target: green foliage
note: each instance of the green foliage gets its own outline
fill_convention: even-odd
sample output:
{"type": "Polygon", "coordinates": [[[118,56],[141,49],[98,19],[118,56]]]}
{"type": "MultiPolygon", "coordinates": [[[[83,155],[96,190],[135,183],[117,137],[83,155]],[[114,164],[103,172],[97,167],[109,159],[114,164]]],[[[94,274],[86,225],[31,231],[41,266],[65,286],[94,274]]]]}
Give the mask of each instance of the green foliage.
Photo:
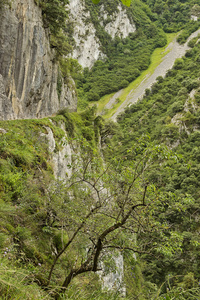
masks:
{"type": "Polygon", "coordinates": [[[60,73],[58,73],[57,82],[57,86],[56,90],[57,89],[58,98],[60,101],[60,98],[62,90],[62,83],[63,85],[62,77],[60,73]]]}
{"type": "Polygon", "coordinates": [[[194,278],[194,274],[192,273],[188,273],[187,275],[183,276],[173,276],[169,274],[166,279],[166,280],[162,285],[157,293],[157,295],[155,299],[159,300],[163,300],[167,299],[171,300],[172,299],[184,300],[189,299],[198,299],[200,295],[200,292],[198,283],[194,278]],[[168,290],[165,293],[164,290],[168,290]]]}
{"type": "Polygon", "coordinates": [[[129,6],[130,6],[131,2],[131,0],[121,0],[124,5],[129,6]]]}
{"type": "Polygon", "coordinates": [[[50,36],[50,43],[52,48],[56,49],[57,59],[65,55],[65,56],[69,54],[72,50],[71,44],[71,40],[66,33],[67,33],[66,23],[68,15],[66,8],[67,0],[35,0],[35,2],[41,9],[44,23],[44,27],[48,27],[50,30],[51,35],[50,36]]]}
{"type": "Polygon", "coordinates": [[[145,299],[144,296],[144,283],[143,276],[141,270],[141,263],[142,262],[138,261],[138,256],[136,261],[135,257],[128,252],[125,251],[124,255],[125,269],[125,279],[124,279],[126,286],[126,295],[128,299],[135,298],[139,300],[141,299],[141,300],[145,299]]]}
{"type": "Polygon", "coordinates": [[[197,208],[199,204],[199,174],[198,170],[199,162],[199,119],[198,115],[200,110],[199,103],[199,94],[198,90],[200,69],[195,63],[198,58],[200,46],[196,39],[192,44],[192,50],[183,58],[176,61],[174,66],[167,74],[165,78],[158,78],[152,89],[147,91],[145,97],[136,104],[126,108],[125,113],[118,117],[118,131],[112,141],[112,147],[116,149],[119,157],[123,156],[129,164],[133,158],[125,153],[142,135],[148,134],[157,145],[165,144],[172,148],[176,158],[160,165],[155,163],[152,171],[147,173],[148,180],[163,191],[163,204],[158,204],[152,213],[157,216],[158,226],[163,227],[162,235],[158,230],[156,234],[141,234],[137,237],[146,252],[153,250],[155,258],[148,254],[141,255],[143,263],[143,273],[148,286],[147,298],[160,299],[199,299],[199,289],[197,283],[200,267],[197,262],[194,266],[193,261],[198,261],[199,251],[198,231],[199,223],[197,208]],[[174,278],[170,283],[170,287],[165,281],[169,274],[174,278]],[[170,236],[171,242],[164,240],[170,236]],[[149,246],[143,246],[149,241],[149,246]]]}
{"type": "MultiPolygon", "coordinates": [[[[11,121],[0,122],[0,127],[7,131],[0,133],[0,243],[1,250],[0,283],[1,296],[5,299],[50,299],[60,288],[66,275],[73,269],[76,276],[92,253],[96,251],[98,236],[105,247],[104,251],[117,247],[124,255],[126,263],[124,280],[127,286],[127,299],[176,299],[185,300],[199,298],[199,289],[198,282],[200,269],[199,258],[199,197],[200,139],[199,128],[200,124],[199,111],[199,66],[200,46],[196,39],[190,43],[192,47],[185,58],[177,60],[172,70],[168,72],[165,78],[159,77],[151,90],[147,90],[144,99],[127,109],[125,113],[119,117],[119,124],[105,123],[102,118],[95,115],[95,106],[79,114],[71,114],[65,110],[58,112],[57,116],[52,119],[11,121]],[[72,163],[66,167],[74,172],[66,182],[54,181],[50,160],[52,155],[68,143],[73,147],[72,163]],[[130,213],[130,218],[126,224],[102,238],[105,228],[110,228],[120,222],[133,205],[140,205],[145,194],[146,200],[144,209],[139,206],[130,213]],[[47,128],[51,129],[55,140],[55,147],[53,154],[48,147],[47,128]],[[71,245],[57,261],[55,259],[72,237],[77,228],[81,228],[71,245]],[[98,213],[87,216],[88,211],[95,206],[98,201],[104,206],[97,207],[98,213]],[[55,261],[49,290],[47,274],[55,261]],[[108,165],[102,159],[102,154],[97,150],[100,143],[108,165]],[[61,128],[62,123],[68,133],[68,140],[61,128]],[[140,259],[135,260],[131,251],[137,252],[140,259]],[[197,90],[193,98],[193,90],[197,90]],[[135,233],[138,237],[135,243],[135,233]]],[[[107,90],[113,90],[125,86],[148,65],[151,52],[155,47],[164,43],[165,37],[157,26],[169,18],[168,30],[175,30],[175,17],[181,19],[188,10],[185,3],[176,2],[176,6],[182,9],[178,15],[174,3],[158,1],[151,3],[152,11],[143,3],[137,0],[135,9],[131,8],[138,31],[123,41],[116,39],[104,47],[115,55],[107,61],[96,63],[92,71],[84,70],[83,74],[78,76],[79,92],[86,92],[91,101],[98,98],[107,90]],[[107,73],[117,75],[117,80],[108,81],[107,73]],[[94,78],[99,78],[96,86],[94,78]]],[[[120,299],[120,294],[101,291],[96,275],[89,274],[76,277],[62,299],[120,299]]],[[[61,72],[66,82],[69,72],[76,74],[79,67],[76,61],[71,59],[67,61],[60,59],[61,72]]],[[[113,267],[112,260],[107,255],[106,266],[113,267]]],[[[58,94],[61,94],[61,77],[57,83],[58,94]]],[[[54,35],[59,35],[63,29],[56,31],[56,21],[54,35]]],[[[182,20],[177,20],[177,28],[181,28],[182,20]]],[[[106,34],[97,27],[101,35],[107,39],[106,34]]],[[[108,1],[107,5],[112,13],[113,8],[108,1]]],[[[55,2],[48,2],[52,10],[55,2]]]]}
{"type": "Polygon", "coordinates": [[[77,78],[77,86],[79,90],[79,96],[84,108],[86,105],[86,100],[92,101],[93,98],[97,102],[99,97],[115,92],[125,87],[139,76],[142,70],[144,70],[149,66],[151,54],[156,47],[163,47],[166,43],[166,37],[164,32],[170,33],[179,31],[183,29],[182,33],[179,35],[178,40],[181,43],[185,42],[188,36],[199,27],[199,21],[194,21],[190,20],[191,10],[193,6],[193,1],[174,1],[142,1],[136,0],[132,1],[130,6],[126,10],[129,17],[136,25],[136,32],[132,33],[125,39],[120,39],[119,37],[111,38],[104,29],[107,23],[105,22],[102,27],[97,17],[100,13],[101,3],[110,16],[117,10],[117,5],[120,1],[106,1],[106,3],[97,1],[98,5],[93,5],[91,0],[86,0],[87,9],[90,11],[91,19],[95,27],[97,35],[103,45],[102,49],[108,58],[104,61],[97,61],[91,70],[83,75],[77,78]]]}
{"type": "Polygon", "coordinates": [[[75,80],[77,76],[81,73],[82,69],[81,65],[79,65],[78,61],[76,59],[68,58],[64,60],[62,60],[60,61],[61,69],[63,76],[65,79],[66,69],[66,64],[68,65],[67,68],[70,73],[71,77],[72,76],[75,80]]]}
{"type": "MultiPolygon", "coordinates": [[[[153,21],[152,13],[146,4],[139,0],[134,0],[129,8],[127,8],[127,13],[130,20],[136,24],[137,30],[124,39],[120,39],[118,36],[112,39],[104,29],[106,23],[102,26],[99,21],[97,16],[100,13],[101,5],[92,5],[91,0],[86,0],[86,6],[90,13],[92,22],[96,30],[96,34],[102,45],[102,49],[108,58],[104,61],[97,61],[89,72],[86,68],[83,73],[84,74],[78,76],[76,81],[80,97],[84,97],[91,101],[96,101],[102,96],[119,90],[120,89],[125,87],[140,75],[141,71],[147,68],[150,62],[150,56],[155,48],[164,46],[166,43],[166,37],[164,33],[153,21]],[[85,91],[86,95],[83,95],[85,91]]],[[[117,11],[118,1],[113,2],[109,0],[104,5],[104,10],[108,12],[111,15],[117,11]]]]}
{"type": "Polygon", "coordinates": [[[57,57],[59,58],[70,53],[72,50],[72,48],[68,42],[67,36],[61,31],[63,30],[59,30],[59,32],[53,33],[50,37],[50,41],[51,47],[55,49],[56,51],[57,57]]]}
{"type": "Polygon", "coordinates": [[[66,0],[46,0],[38,1],[36,0],[36,3],[41,7],[44,20],[46,24],[50,29],[52,34],[56,36],[60,31],[62,29],[64,30],[66,26],[67,12],[65,8],[65,4],[66,5],[68,1],[66,0]]]}
{"type": "MultiPolygon", "coordinates": [[[[70,114],[66,111],[59,112],[59,115],[51,119],[33,120],[1,121],[0,127],[4,128],[5,132],[1,132],[0,147],[0,199],[1,204],[0,215],[0,231],[1,229],[0,242],[1,252],[0,285],[1,297],[15,299],[42,299],[46,296],[49,300],[51,297],[48,293],[41,290],[38,285],[45,285],[46,281],[46,276],[44,276],[52,261],[52,251],[59,251],[68,240],[68,236],[64,223],[58,223],[58,220],[64,220],[65,216],[70,218],[69,214],[73,214],[77,204],[68,198],[61,183],[51,184],[51,190],[49,190],[50,182],[52,182],[53,177],[50,159],[52,155],[48,147],[47,128],[52,131],[55,141],[55,152],[62,148],[67,141],[63,140],[64,136],[64,131],[59,127],[62,122],[75,143],[79,148],[78,141],[82,144],[82,149],[78,151],[94,151],[95,143],[95,136],[100,131],[94,132],[94,109],[91,109],[80,116],[76,114],[70,114]],[[66,209],[69,204],[69,200],[71,203],[71,209],[57,211],[58,206],[66,209]],[[51,204],[49,207],[49,200],[51,197],[51,204]]],[[[77,216],[75,221],[79,221],[77,216]]]]}
{"type": "Polygon", "coordinates": [[[1,259],[0,276],[0,291],[2,299],[11,299],[15,300],[20,299],[30,299],[34,300],[43,299],[48,296],[49,300],[50,295],[42,290],[34,281],[32,274],[36,272],[37,268],[32,266],[23,267],[19,267],[14,266],[8,258],[3,258],[5,259],[1,259]]]}
{"type": "Polygon", "coordinates": [[[193,1],[175,1],[155,0],[157,1],[147,0],[149,1],[145,1],[149,6],[154,14],[156,14],[157,20],[157,24],[158,24],[163,28],[165,32],[175,32],[180,30],[185,27],[186,28],[188,28],[188,24],[190,24],[190,11],[193,5],[193,1]]]}
{"type": "MultiPolygon", "coordinates": [[[[144,171],[155,162],[159,162],[171,156],[166,147],[156,147],[143,138],[139,140],[127,153],[127,157],[132,157],[132,161],[127,164],[122,155],[121,160],[113,156],[109,166],[105,167],[97,146],[100,142],[104,148],[110,136],[117,132],[117,126],[110,123],[104,124],[102,118],[95,116],[95,106],[79,114],[69,114],[66,110],[60,111],[58,115],[52,119],[11,121],[1,122],[0,126],[8,132],[2,133],[3,141],[1,148],[1,196],[2,202],[1,208],[4,213],[0,215],[0,226],[2,234],[0,240],[2,252],[18,270],[27,268],[25,279],[20,281],[20,293],[16,287],[15,280],[12,287],[6,288],[11,285],[9,279],[2,283],[2,295],[11,297],[15,293],[23,296],[24,286],[31,290],[33,282],[45,286],[49,283],[47,275],[52,267],[50,292],[63,291],[60,287],[66,275],[70,276],[70,270],[74,271],[74,277],[79,274],[80,268],[86,268],[84,272],[91,270],[91,263],[95,256],[89,254],[95,252],[100,237],[105,249],[117,248],[122,251],[126,250],[127,258],[131,250],[135,251],[139,249],[132,237],[132,232],[140,231],[140,224],[141,220],[147,229],[154,228],[155,221],[152,213],[155,202],[155,190],[153,185],[146,189],[146,175],[144,171]],[[52,154],[48,148],[47,128],[52,130],[56,143],[55,152],[67,143],[71,143],[73,150],[72,163],[67,167],[74,171],[66,182],[54,181],[49,161],[52,154]],[[64,137],[64,132],[58,127],[62,122],[71,137],[68,142],[64,137]],[[15,159],[15,152],[11,152],[11,148],[25,156],[19,161],[15,159]],[[40,163],[41,157],[46,160],[46,164],[40,163]],[[148,204],[145,208],[144,200],[146,195],[148,204]],[[141,217],[140,221],[136,222],[138,214],[141,217]],[[70,240],[71,247],[66,246],[70,240]],[[90,250],[86,253],[89,244],[90,250]]],[[[113,295],[95,291],[91,289],[91,295],[104,299],[112,299],[113,295]]],[[[109,253],[105,257],[105,266],[113,268],[109,253]]],[[[137,269],[137,289],[141,289],[141,272],[137,269]]],[[[87,280],[87,276],[81,276],[78,282],[87,280]]],[[[84,291],[79,297],[90,297],[84,291]]],[[[167,243],[168,239],[163,239],[163,246],[167,243]]],[[[7,268],[6,261],[3,268],[7,268]]],[[[66,297],[70,297],[70,290],[66,297]]],[[[114,296],[118,299],[118,292],[114,296]]],[[[138,291],[134,290],[136,296],[138,291]]],[[[91,273],[91,278],[95,278],[91,273]]]]}
{"type": "Polygon", "coordinates": [[[192,21],[188,22],[186,27],[180,34],[177,39],[177,41],[181,44],[185,43],[187,39],[191,34],[191,33],[195,31],[199,28],[200,24],[200,23],[199,19],[198,21],[194,21],[190,20],[192,21]]]}
{"type": "Polygon", "coordinates": [[[88,101],[98,101],[100,98],[99,94],[94,92],[95,91],[90,91],[87,93],[87,97],[88,101]]]}

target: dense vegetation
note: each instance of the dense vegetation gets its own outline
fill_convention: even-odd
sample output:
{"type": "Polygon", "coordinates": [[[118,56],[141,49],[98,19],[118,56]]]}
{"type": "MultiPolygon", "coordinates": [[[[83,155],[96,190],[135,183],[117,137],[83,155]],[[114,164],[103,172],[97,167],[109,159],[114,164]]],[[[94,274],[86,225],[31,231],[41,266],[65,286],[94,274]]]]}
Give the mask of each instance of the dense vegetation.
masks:
{"type": "MultiPolygon", "coordinates": [[[[158,146],[145,135],[124,148],[124,135],[122,122],[120,127],[109,122],[105,123],[91,109],[81,114],[70,114],[63,111],[57,116],[51,119],[33,120],[1,121],[0,158],[0,197],[1,201],[0,236],[1,247],[0,288],[2,299],[29,299],[58,298],[58,292],[62,292],[62,280],[72,270],[75,278],[65,292],[67,299],[121,299],[117,291],[113,294],[101,291],[100,282],[94,272],[88,273],[91,264],[86,265],[94,245],[94,252],[98,244],[99,232],[104,249],[117,249],[122,251],[126,264],[124,279],[127,290],[127,300],[135,297],[139,299],[163,299],[167,282],[159,292],[159,285],[165,283],[169,270],[172,277],[171,285],[178,272],[171,273],[169,260],[177,256],[183,247],[182,230],[176,224],[182,212],[195,208],[193,196],[183,192],[177,196],[151,178],[160,164],[170,171],[180,158],[164,146],[158,146]],[[65,182],[55,180],[52,167],[55,162],[54,157],[59,157],[59,151],[68,145],[73,149],[72,160],[66,167],[69,173],[73,170],[73,175],[65,182]],[[157,266],[149,255],[154,254],[162,260],[163,265],[166,260],[169,266],[158,275],[157,266]],[[99,151],[99,143],[109,163],[106,168],[102,160],[102,155],[99,151]],[[140,258],[149,264],[142,267],[147,279],[142,278],[140,258]],[[139,236],[138,243],[135,243],[135,232],[139,236]],[[55,145],[52,141],[50,131],[54,134],[55,145]],[[137,262],[131,253],[138,253],[137,262]],[[108,231],[110,235],[104,240],[103,236],[108,231]],[[170,219],[172,226],[166,220],[166,214],[170,219]],[[118,142],[119,132],[122,147],[118,142]],[[114,136],[110,144],[110,135],[114,136]],[[113,155],[113,146],[115,146],[115,155],[113,155]],[[94,198],[94,191],[99,196],[94,198]],[[84,273],[79,271],[86,267],[84,273]],[[67,130],[67,137],[63,129],[67,130]],[[154,276],[147,276],[148,272],[154,276]],[[92,188],[88,189],[86,183],[92,188]],[[89,247],[90,251],[84,252],[89,247]]],[[[174,280],[181,287],[181,292],[199,295],[194,271],[191,266],[180,281],[174,280]]],[[[107,270],[115,270],[111,254],[102,258],[107,270]]],[[[186,235],[194,244],[198,249],[198,242],[195,235],[186,235]]],[[[186,227],[190,221],[189,213],[184,220],[186,227]]],[[[184,256],[184,262],[190,262],[190,251],[188,257],[184,256]]],[[[180,291],[171,289],[170,293],[180,293],[180,291]]],[[[191,254],[193,259],[195,254],[193,246],[191,254]]],[[[198,273],[198,264],[194,266],[198,273]]]]}
{"type": "Polygon", "coordinates": [[[102,49],[108,58],[104,61],[97,61],[94,65],[91,70],[85,69],[83,74],[78,77],[77,82],[79,97],[82,101],[81,103],[86,103],[82,100],[97,101],[103,96],[119,90],[125,87],[136,78],[149,66],[151,54],[156,47],[163,47],[166,43],[166,38],[165,33],[177,32],[184,29],[178,39],[179,43],[184,43],[189,35],[199,27],[199,21],[191,20],[191,15],[192,7],[196,4],[195,16],[199,14],[200,7],[196,2],[190,1],[183,2],[178,0],[173,2],[165,1],[147,1],[133,0],[130,7],[126,8],[130,21],[136,25],[136,32],[129,34],[128,38],[122,39],[116,36],[113,40],[104,29],[110,18],[104,22],[102,27],[97,17],[100,15],[101,5],[104,5],[104,9],[112,16],[116,12],[119,1],[106,0],[106,4],[102,1],[98,5],[94,5],[90,0],[86,0],[87,8],[90,12],[91,16],[91,20],[95,27],[97,35],[103,47],[102,49]]]}
{"type": "Polygon", "coordinates": [[[104,148],[109,134],[113,134],[114,130],[110,123],[104,124],[101,118],[96,117],[92,109],[81,114],[69,114],[63,111],[56,117],[50,119],[36,120],[1,121],[0,158],[0,191],[1,207],[0,226],[1,230],[0,239],[1,254],[0,281],[0,288],[2,299],[28,299],[59,298],[59,293],[66,289],[66,299],[89,299],[93,297],[100,299],[110,299],[117,296],[101,291],[100,284],[95,274],[99,255],[104,250],[102,258],[107,270],[115,268],[110,254],[105,256],[106,249],[114,249],[123,250],[127,261],[127,270],[126,281],[131,286],[129,275],[134,268],[135,277],[132,282],[137,282],[137,288],[132,289],[132,294],[137,294],[141,289],[141,273],[136,262],[130,258],[130,251],[140,251],[132,237],[133,233],[142,231],[141,222],[148,230],[153,232],[156,219],[150,217],[150,213],[158,202],[151,201],[155,198],[153,187],[144,187],[144,164],[149,169],[149,161],[162,160],[168,153],[165,148],[159,149],[150,144],[144,146],[141,140],[137,144],[140,150],[132,165],[127,166],[123,164],[123,160],[116,160],[114,156],[109,165],[105,168],[98,146],[100,142],[104,148]],[[66,182],[55,180],[52,167],[55,162],[54,157],[60,158],[59,151],[68,145],[73,149],[72,160],[65,167],[69,173],[73,171],[66,182]],[[90,282],[90,292],[88,295],[86,285],[90,282]],[[68,287],[72,280],[71,271],[76,280],[68,287]],[[53,144],[50,132],[52,132],[55,141],[53,144]],[[61,125],[68,132],[66,137],[61,125]],[[77,291],[82,287],[82,292],[77,291]],[[92,274],[87,273],[92,270],[92,274]]]}
{"type": "MultiPolygon", "coordinates": [[[[156,261],[152,256],[144,255],[143,258],[145,262],[144,271],[146,279],[159,285],[166,280],[170,280],[170,287],[187,285],[181,282],[183,277],[187,278],[188,282],[188,287],[192,287],[199,279],[200,270],[199,259],[199,187],[199,141],[199,113],[200,109],[199,102],[199,78],[200,70],[198,64],[200,49],[200,45],[197,37],[190,42],[191,48],[183,59],[178,59],[175,63],[173,68],[169,70],[165,78],[159,77],[151,90],[146,90],[146,95],[143,100],[134,105],[126,109],[125,114],[121,115],[118,120],[121,129],[114,139],[118,146],[114,146],[119,152],[120,157],[126,153],[126,149],[131,147],[140,136],[147,136],[157,144],[165,144],[177,154],[177,161],[171,163],[166,165],[155,164],[153,171],[149,173],[149,181],[153,183],[162,190],[169,193],[169,197],[165,199],[165,205],[158,207],[154,213],[158,216],[159,220],[168,226],[169,230],[165,232],[166,235],[178,233],[180,245],[180,249],[171,256],[164,252],[159,255],[155,251],[156,261]],[[179,205],[175,208],[172,208],[168,201],[170,197],[179,198],[186,196],[189,197],[182,209],[179,205]]],[[[138,238],[139,242],[143,243],[152,237],[145,234],[138,238]]],[[[126,154],[126,158],[128,161],[133,158],[126,154]]],[[[158,241],[162,240],[163,236],[158,235],[158,241]]],[[[193,299],[189,295],[184,299],[193,299]]]]}
{"type": "MultiPolygon", "coordinates": [[[[77,201],[73,198],[74,202],[72,206],[67,205],[66,191],[61,181],[56,183],[53,173],[52,165],[53,161],[52,157],[67,144],[74,146],[74,165],[78,159],[79,152],[90,152],[95,151],[96,140],[98,133],[98,126],[93,126],[94,114],[89,112],[79,116],[67,114],[50,119],[1,122],[0,141],[0,196],[1,208],[0,225],[1,231],[0,236],[1,258],[0,277],[0,292],[2,299],[42,299],[46,296],[49,300],[60,284],[59,281],[65,273],[66,263],[73,264],[73,259],[75,252],[71,253],[69,259],[61,260],[61,264],[54,274],[54,281],[46,291],[38,286],[46,286],[50,269],[56,255],[62,248],[68,237],[66,230],[70,222],[74,226],[81,221],[78,217],[77,203],[80,199],[77,194],[77,201]],[[54,148],[49,148],[48,130],[52,131],[55,141],[54,148]],[[68,137],[65,136],[65,132],[59,127],[62,123],[68,133],[68,137]],[[71,219],[74,213],[76,219],[71,219]]],[[[82,246],[80,242],[77,250],[80,254],[82,246]]],[[[79,206],[84,214],[84,206],[79,206]]]]}
{"type": "Polygon", "coordinates": [[[153,13],[157,15],[156,20],[157,18],[156,22],[158,25],[162,27],[165,32],[174,32],[179,31],[183,28],[184,28],[186,24],[190,23],[191,9],[191,7],[195,4],[199,4],[200,2],[188,1],[182,2],[184,1],[177,1],[179,0],[169,2],[169,1],[156,0],[156,1],[149,0],[143,1],[148,4],[148,5],[151,9],[153,13]]]}
{"type": "MultiPolygon", "coordinates": [[[[122,3],[127,6],[130,6],[131,2],[131,0],[121,0],[122,3]]],[[[97,4],[101,1],[99,0],[93,0],[91,1],[95,4],[97,4]]]]}
{"type": "MultiPolygon", "coordinates": [[[[107,22],[104,22],[104,26],[101,26],[98,19],[101,7],[100,5],[96,6],[92,4],[90,0],[86,0],[86,6],[91,15],[91,20],[95,27],[97,36],[103,46],[103,51],[108,58],[106,61],[97,61],[90,72],[86,67],[81,77],[81,74],[77,80],[77,85],[79,92],[79,96],[90,101],[97,100],[104,95],[125,87],[132,81],[140,75],[141,71],[147,68],[150,62],[150,56],[155,48],[164,46],[166,42],[166,37],[162,29],[155,25],[154,15],[146,4],[139,0],[133,1],[131,7],[126,9],[130,20],[136,24],[137,31],[130,34],[125,40],[118,37],[112,39],[104,28],[107,22]]],[[[110,16],[117,12],[118,1],[108,1],[102,5],[104,5],[110,16]]]]}
{"type": "MultiPolygon", "coordinates": [[[[100,282],[96,273],[101,250],[114,249],[123,253],[125,263],[124,280],[127,291],[126,299],[191,300],[200,298],[199,278],[200,270],[199,212],[200,158],[200,82],[200,44],[197,38],[190,41],[190,49],[184,58],[177,60],[173,68],[169,70],[165,78],[159,77],[151,90],[146,90],[146,96],[138,103],[128,108],[118,119],[118,124],[106,122],[100,117],[96,117],[93,108],[79,114],[62,111],[55,117],[38,120],[0,121],[0,262],[0,292],[2,299],[59,299],[82,299],[114,300],[122,298],[118,290],[111,292],[102,291],[100,282]],[[69,176],[67,182],[57,181],[53,169],[55,165],[55,157],[59,158],[64,146],[72,148],[72,160],[65,166],[69,176]],[[132,254],[137,252],[137,261],[132,254]]],[[[184,25],[183,18],[190,24],[182,36],[183,40],[195,23],[189,21],[188,11],[194,2],[150,2],[145,4],[137,0],[137,9],[129,8],[137,20],[138,32],[123,41],[116,39],[112,42],[97,24],[97,32],[102,41],[108,39],[104,50],[113,53],[107,62],[97,62],[91,72],[87,69],[78,80],[79,92],[83,95],[103,95],[116,79],[117,84],[123,84],[115,77],[121,60],[122,79],[128,82],[128,76],[134,76],[147,67],[150,55],[157,43],[163,44],[165,40],[164,32],[158,29],[158,23],[167,32],[181,29],[184,25]],[[113,80],[108,81],[107,73],[113,80]],[[106,81],[111,85],[104,87],[106,81]]],[[[59,11],[60,7],[55,7],[55,3],[64,5],[65,1],[42,1],[44,17],[54,36],[63,31],[62,20],[58,32],[55,13],[53,23],[47,9],[59,11]]],[[[112,255],[101,256],[105,269],[115,271],[112,255]]],[[[60,63],[65,73],[67,63],[60,54],[60,63]]],[[[79,66],[71,59],[71,70],[75,73],[79,66]]],[[[93,17],[97,8],[89,8],[93,17]]]]}

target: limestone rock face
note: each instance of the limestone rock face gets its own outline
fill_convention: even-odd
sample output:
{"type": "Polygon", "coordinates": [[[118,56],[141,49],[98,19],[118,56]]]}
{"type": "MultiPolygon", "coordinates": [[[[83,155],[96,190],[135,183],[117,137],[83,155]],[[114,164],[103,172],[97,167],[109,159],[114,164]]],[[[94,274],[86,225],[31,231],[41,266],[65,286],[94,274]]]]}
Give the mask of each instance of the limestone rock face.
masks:
{"type": "Polygon", "coordinates": [[[0,119],[3,118],[1,119],[6,119],[8,115],[9,116],[11,117],[9,118],[13,118],[12,108],[10,104],[10,102],[6,95],[5,90],[5,88],[3,78],[1,74],[0,75],[0,119]]]}
{"type": "Polygon", "coordinates": [[[111,291],[117,290],[123,298],[124,297],[126,296],[126,288],[124,282],[124,262],[123,255],[118,251],[116,251],[115,255],[112,256],[113,261],[116,269],[107,273],[105,273],[105,267],[103,261],[100,263],[102,271],[98,271],[98,275],[99,275],[102,281],[102,288],[106,290],[111,291]]]}
{"type": "MultiPolygon", "coordinates": [[[[56,147],[56,142],[52,131],[49,127],[45,127],[47,134],[41,133],[41,136],[43,136],[48,144],[49,151],[51,154],[51,161],[54,173],[55,178],[59,180],[66,180],[69,176],[69,179],[72,175],[72,169],[67,166],[72,164],[72,155],[73,151],[67,141],[68,141],[67,132],[60,143],[61,149],[58,150],[60,151],[54,152],[54,151],[56,147]]],[[[60,126],[65,132],[63,124],[60,124],[60,126]]]]}
{"type": "Polygon", "coordinates": [[[50,49],[48,32],[43,27],[43,23],[40,8],[35,4],[34,0],[16,0],[12,2],[11,10],[7,6],[0,11],[0,102],[0,119],[39,118],[50,115],[58,111],[59,109],[67,107],[71,110],[76,110],[77,99],[74,84],[72,79],[70,86],[62,85],[60,100],[57,93],[58,69],[58,65],[55,61],[55,53],[50,49]]]}
{"type": "MultiPolygon", "coordinates": [[[[94,64],[96,60],[100,59],[104,60],[106,57],[105,53],[102,52],[102,45],[99,39],[96,34],[96,30],[92,22],[90,12],[86,9],[85,0],[69,0],[68,10],[69,12],[69,19],[73,26],[73,36],[75,44],[74,47],[72,57],[77,60],[81,64],[83,68],[87,67],[90,69],[94,64]]],[[[102,30],[104,30],[110,35],[112,39],[116,36],[121,38],[125,38],[131,33],[136,31],[136,27],[132,20],[129,19],[126,10],[119,4],[116,11],[111,15],[106,11],[104,5],[102,4],[99,11],[98,20],[99,24],[102,26],[102,30]]]]}
{"type": "Polygon", "coordinates": [[[96,30],[94,26],[91,21],[90,12],[86,10],[85,5],[85,0],[69,0],[69,5],[68,7],[70,20],[73,22],[74,33],[73,36],[75,43],[75,45],[72,56],[73,58],[78,60],[82,67],[87,67],[91,68],[96,60],[100,58],[104,58],[105,54],[100,50],[101,44],[99,40],[96,36],[96,30]]]}
{"type": "Polygon", "coordinates": [[[118,5],[117,10],[112,16],[110,19],[110,17],[106,11],[105,12],[104,7],[102,4],[101,11],[101,19],[103,18],[103,21],[101,23],[103,27],[103,22],[104,21],[110,20],[105,26],[105,30],[112,38],[112,39],[116,36],[120,37],[121,38],[125,38],[130,34],[128,33],[132,33],[136,31],[136,27],[134,23],[130,21],[127,15],[126,10],[123,9],[121,5],[118,5]]]}

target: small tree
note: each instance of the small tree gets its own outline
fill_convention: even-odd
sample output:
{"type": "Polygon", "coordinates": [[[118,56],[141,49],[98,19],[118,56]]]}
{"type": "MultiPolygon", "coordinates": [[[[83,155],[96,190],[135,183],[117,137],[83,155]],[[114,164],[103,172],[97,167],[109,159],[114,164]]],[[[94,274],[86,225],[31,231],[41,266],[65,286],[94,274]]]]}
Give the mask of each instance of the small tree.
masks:
{"type": "Polygon", "coordinates": [[[109,251],[117,249],[138,252],[143,251],[135,245],[135,240],[134,235],[141,231],[151,231],[154,224],[150,211],[152,203],[158,197],[153,186],[148,185],[146,178],[146,173],[152,165],[155,159],[158,160],[163,159],[167,155],[165,150],[160,147],[154,148],[146,147],[146,142],[133,149],[128,151],[127,155],[133,155],[134,159],[126,166],[126,157],[122,157],[122,160],[113,159],[107,167],[100,156],[96,151],[91,149],[86,141],[82,140],[81,149],[85,149],[81,155],[74,156],[74,160],[72,166],[73,170],[73,174],[67,182],[55,184],[53,189],[49,190],[49,213],[53,221],[50,226],[62,229],[67,237],[66,242],[61,243],[54,252],[53,261],[48,277],[47,285],[50,285],[55,272],[62,264],[62,269],[65,268],[65,274],[61,286],[54,295],[57,300],[60,294],[65,292],[73,278],[81,274],[89,272],[97,272],[100,268],[100,263],[104,251],[109,249],[109,251]]]}

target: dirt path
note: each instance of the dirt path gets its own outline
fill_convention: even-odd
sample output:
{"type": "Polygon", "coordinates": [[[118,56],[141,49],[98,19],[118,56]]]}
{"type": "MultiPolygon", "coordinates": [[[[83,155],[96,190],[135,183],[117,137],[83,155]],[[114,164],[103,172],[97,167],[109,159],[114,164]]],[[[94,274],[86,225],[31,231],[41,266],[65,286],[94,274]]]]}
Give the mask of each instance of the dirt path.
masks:
{"type": "MultiPolygon", "coordinates": [[[[135,103],[144,96],[146,88],[151,88],[152,84],[155,82],[157,77],[160,76],[165,76],[166,72],[170,69],[171,69],[174,63],[177,58],[181,58],[185,54],[188,49],[190,49],[187,45],[187,44],[191,39],[195,37],[200,33],[200,29],[197,30],[197,31],[191,34],[187,41],[184,45],[180,45],[175,39],[169,44],[165,51],[166,52],[168,52],[164,57],[162,61],[155,70],[153,74],[150,74],[146,76],[146,77],[135,90],[131,90],[126,99],[114,114],[112,115],[111,120],[116,121],[117,116],[124,111],[125,107],[135,103]]],[[[107,108],[111,108],[113,104],[114,99],[115,99],[120,96],[118,91],[110,100],[107,104],[107,108]]],[[[123,93],[121,89],[120,94],[123,93]]]]}

